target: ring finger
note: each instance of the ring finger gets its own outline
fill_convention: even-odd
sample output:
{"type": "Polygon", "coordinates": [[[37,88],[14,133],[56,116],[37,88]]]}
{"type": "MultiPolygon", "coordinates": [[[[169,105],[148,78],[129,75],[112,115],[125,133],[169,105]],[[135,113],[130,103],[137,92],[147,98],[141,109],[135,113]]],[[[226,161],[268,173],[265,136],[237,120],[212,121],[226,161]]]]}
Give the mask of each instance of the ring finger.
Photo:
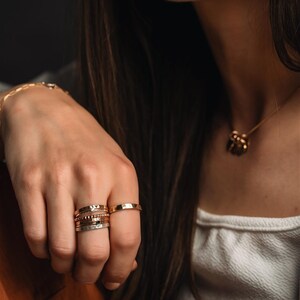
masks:
{"type": "MultiPolygon", "coordinates": [[[[129,210],[122,210],[112,213],[110,217],[110,239],[111,251],[109,259],[105,267],[105,270],[103,278],[103,282],[106,288],[111,290],[116,289],[123,283],[135,266],[135,259],[139,247],[141,235],[140,232],[140,212],[134,208],[129,210]]],[[[108,202],[110,207],[120,204],[120,199],[130,199],[131,203],[138,203],[138,190],[137,186],[131,182],[131,184],[120,184],[113,190],[108,202]]]]}

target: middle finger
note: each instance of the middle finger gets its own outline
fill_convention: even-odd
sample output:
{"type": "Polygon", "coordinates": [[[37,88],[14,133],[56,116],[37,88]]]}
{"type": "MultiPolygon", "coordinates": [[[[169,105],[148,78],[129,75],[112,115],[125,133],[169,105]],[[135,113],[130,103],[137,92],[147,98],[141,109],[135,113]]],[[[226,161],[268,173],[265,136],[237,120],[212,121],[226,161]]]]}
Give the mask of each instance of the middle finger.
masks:
{"type": "Polygon", "coordinates": [[[95,230],[88,231],[78,232],[77,245],[77,253],[75,271],[74,273],[76,280],[87,284],[96,282],[109,256],[109,250],[110,252],[108,229],[104,227],[103,229],[95,230]]]}

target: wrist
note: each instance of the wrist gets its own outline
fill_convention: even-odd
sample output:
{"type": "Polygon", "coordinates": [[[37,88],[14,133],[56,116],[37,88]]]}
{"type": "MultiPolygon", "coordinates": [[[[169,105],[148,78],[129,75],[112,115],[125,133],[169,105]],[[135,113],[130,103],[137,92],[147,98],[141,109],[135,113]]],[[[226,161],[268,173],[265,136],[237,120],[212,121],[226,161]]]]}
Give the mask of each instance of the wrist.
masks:
{"type": "MultiPolygon", "coordinates": [[[[53,90],[60,89],[56,84],[43,82],[38,82],[36,83],[28,83],[21,85],[15,87],[8,91],[3,95],[0,98],[0,113],[2,111],[6,101],[10,98],[11,98],[17,94],[21,93],[27,90],[38,87],[45,87],[49,89],[49,90],[53,90]]],[[[66,92],[65,90],[64,92],[68,94],[67,90],[66,92]]]]}
{"type": "Polygon", "coordinates": [[[39,99],[56,97],[60,93],[64,94],[68,94],[68,92],[63,90],[55,84],[49,83],[40,82],[38,83],[29,83],[16,86],[11,89],[4,92],[0,92],[0,159],[4,158],[5,130],[8,121],[9,119],[11,123],[16,117],[16,115],[23,111],[24,112],[33,110],[35,106],[33,102],[39,99]]]}
{"type": "Polygon", "coordinates": [[[0,129],[3,117],[3,113],[5,109],[6,103],[7,102],[12,102],[12,100],[16,95],[22,94],[29,90],[33,90],[37,88],[42,88],[43,91],[45,87],[49,90],[60,90],[64,92],[65,94],[69,94],[68,91],[62,90],[60,87],[53,83],[39,82],[35,83],[28,83],[17,86],[3,93],[0,93],[0,129]],[[11,100],[11,101],[7,101],[10,100],[11,100]]]}

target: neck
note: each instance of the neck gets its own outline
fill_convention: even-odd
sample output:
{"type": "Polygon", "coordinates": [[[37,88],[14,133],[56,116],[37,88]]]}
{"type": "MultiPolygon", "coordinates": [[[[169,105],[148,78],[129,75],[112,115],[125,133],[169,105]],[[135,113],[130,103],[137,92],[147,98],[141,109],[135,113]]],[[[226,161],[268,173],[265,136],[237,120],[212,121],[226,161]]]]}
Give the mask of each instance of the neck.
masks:
{"type": "Polygon", "coordinates": [[[300,76],[296,73],[289,70],[281,63],[274,48],[269,17],[268,1],[264,0],[230,0],[222,1],[212,0],[210,1],[198,1],[193,4],[195,8],[203,27],[220,71],[223,78],[230,102],[232,118],[232,125],[239,130],[246,131],[253,126],[264,117],[276,109],[277,105],[282,106],[296,89],[300,84],[300,76]]]}

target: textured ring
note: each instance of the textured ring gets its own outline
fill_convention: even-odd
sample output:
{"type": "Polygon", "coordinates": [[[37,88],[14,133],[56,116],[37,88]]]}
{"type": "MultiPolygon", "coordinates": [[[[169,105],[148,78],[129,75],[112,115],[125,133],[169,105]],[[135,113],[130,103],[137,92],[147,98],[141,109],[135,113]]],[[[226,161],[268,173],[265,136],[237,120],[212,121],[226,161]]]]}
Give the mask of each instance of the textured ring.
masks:
{"type": "Polygon", "coordinates": [[[77,216],[84,213],[93,212],[97,212],[99,211],[104,212],[108,212],[108,207],[106,205],[102,205],[99,204],[95,205],[91,205],[83,207],[79,209],[74,212],[75,216],[77,216]]]}
{"type": "Polygon", "coordinates": [[[75,223],[77,226],[80,225],[87,225],[91,224],[95,222],[105,223],[109,223],[109,217],[104,217],[106,218],[95,218],[87,220],[83,220],[75,221],[75,223]]]}
{"type": "Polygon", "coordinates": [[[114,213],[118,211],[127,210],[137,210],[142,211],[142,208],[140,204],[130,203],[122,203],[124,204],[119,204],[111,207],[109,208],[109,212],[110,214],[114,213]]]}
{"type": "Polygon", "coordinates": [[[107,221],[102,221],[88,222],[77,224],[76,224],[75,228],[79,228],[87,226],[97,225],[102,224],[102,225],[104,224],[108,224],[110,223],[106,220],[107,221]]]}
{"type": "Polygon", "coordinates": [[[96,218],[100,218],[109,217],[109,213],[102,213],[100,214],[96,213],[98,214],[86,215],[84,216],[80,215],[76,217],[75,217],[74,221],[76,222],[79,221],[90,220],[96,218]]]}
{"type": "Polygon", "coordinates": [[[75,228],[75,229],[77,232],[82,231],[87,231],[100,229],[107,228],[109,227],[109,223],[106,223],[102,224],[93,225],[81,226],[75,228]]]}

